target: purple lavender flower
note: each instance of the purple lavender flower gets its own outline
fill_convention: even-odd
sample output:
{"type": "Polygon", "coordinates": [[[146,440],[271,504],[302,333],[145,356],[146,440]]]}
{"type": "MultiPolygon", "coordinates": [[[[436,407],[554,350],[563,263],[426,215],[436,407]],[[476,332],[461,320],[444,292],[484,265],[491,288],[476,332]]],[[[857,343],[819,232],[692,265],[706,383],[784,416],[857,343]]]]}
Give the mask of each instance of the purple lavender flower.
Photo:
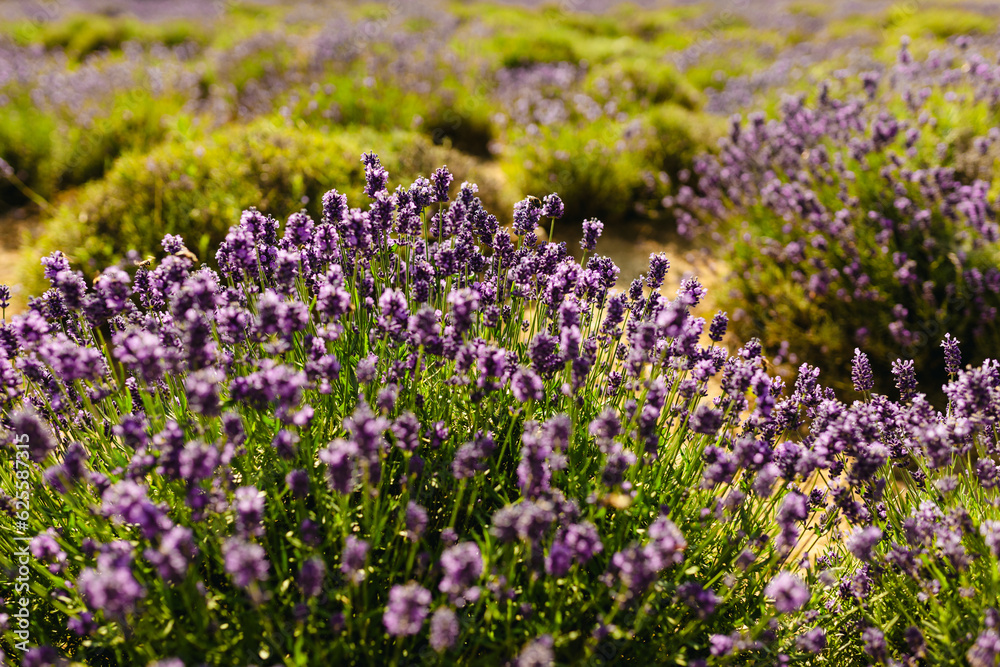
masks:
{"type": "Polygon", "coordinates": [[[694,433],[709,435],[715,435],[721,427],[723,422],[723,416],[722,412],[707,405],[699,405],[690,416],[689,421],[689,426],[694,433]]]}
{"type": "Polygon", "coordinates": [[[11,431],[18,437],[20,442],[28,445],[29,458],[36,463],[42,463],[56,448],[57,444],[48,425],[44,422],[33,408],[29,406],[25,409],[12,414],[10,418],[11,431]]]}
{"type": "Polygon", "coordinates": [[[61,251],[55,251],[40,260],[44,270],[44,275],[47,280],[52,281],[59,271],[71,269],[68,257],[61,251]]]}
{"type": "Polygon", "coordinates": [[[405,521],[410,541],[416,541],[423,534],[427,527],[428,523],[428,516],[426,510],[420,505],[414,502],[410,501],[407,506],[405,517],[405,521]]]}
{"type": "Polygon", "coordinates": [[[336,439],[318,453],[318,457],[327,467],[327,479],[331,489],[342,494],[350,493],[353,489],[356,482],[356,468],[355,461],[360,453],[358,446],[355,442],[342,439],[336,439]]]}
{"type": "Polygon", "coordinates": [[[304,498],[308,496],[310,484],[309,475],[307,471],[302,469],[294,469],[287,474],[285,478],[286,484],[291,492],[293,497],[298,498],[304,498]]]}
{"type": "Polygon", "coordinates": [[[643,550],[643,555],[650,566],[657,571],[672,565],[680,564],[684,559],[684,551],[687,547],[687,543],[679,528],[669,519],[665,516],[660,516],[649,528],[647,532],[648,541],[643,550]]]}
{"type": "Polygon", "coordinates": [[[47,529],[46,531],[35,536],[30,543],[30,551],[36,560],[50,564],[49,568],[53,573],[60,572],[67,559],[67,554],[59,545],[54,536],[55,534],[52,529],[47,529]]]}
{"type": "Polygon", "coordinates": [[[184,241],[181,236],[170,234],[165,234],[161,241],[161,246],[166,253],[171,254],[177,254],[181,253],[186,249],[184,241]]]}
{"type": "Polygon", "coordinates": [[[31,309],[22,315],[13,316],[10,326],[19,344],[25,347],[30,347],[38,343],[50,332],[51,328],[48,322],[42,314],[35,309],[31,309]]]}
{"type": "Polygon", "coordinates": [[[0,311],[4,311],[10,306],[11,292],[9,286],[0,283],[0,311]]]}
{"type": "Polygon", "coordinates": [[[556,415],[540,427],[536,422],[526,422],[522,436],[521,459],[517,472],[520,487],[526,498],[535,498],[551,492],[551,479],[553,471],[563,469],[567,463],[563,453],[568,448],[569,420],[565,415],[556,415]]]}
{"type": "Polygon", "coordinates": [[[944,351],[946,373],[953,376],[959,372],[961,364],[961,353],[959,347],[960,342],[949,333],[946,333],[941,345],[944,351]]]}
{"type": "Polygon", "coordinates": [[[377,155],[373,153],[367,153],[363,155],[361,160],[365,167],[366,185],[363,192],[371,199],[375,199],[378,193],[385,190],[388,180],[388,174],[382,165],[377,155]]]}
{"type": "Polygon", "coordinates": [[[235,400],[244,401],[255,407],[262,409],[269,404],[275,404],[278,417],[284,417],[300,404],[303,390],[309,383],[305,373],[285,364],[280,364],[267,357],[258,363],[259,370],[248,375],[236,377],[230,386],[230,395],[235,400]]]}
{"type": "Polygon", "coordinates": [[[366,578],[365,564],[370,545],[365,541],[352,536],[348,536],[345,541],[344,547],[341,556],[341,571],[353,584],[358,584],[366,578]]]}
{"type": "Polygon", "coordinates": [[[185,667],[184,662],[179,658],[166,658],[152,663],[147,667],[185,667]]]}
{"type": "Polygon", "coordinates": [[[454,177],[447,168],[446,166],[442,166],[433,173],[430,179],[434,193],[434,200],[437,202],[445,202],[449,200],[449,188],[454,179],[454,177]]]}
{"type": "MultiPolygon", "coordinates": [[[[65,662],[56,649],[50,646],[44,645],[29,648],[24,654],[21,663],[21,667],[51,667],[57,665],[61,666],[65,662]]],[[[2,651],[0,651],[0,657],[4,657],[2,651]]]]}
{"type": "Polygon", "coordinates": [[[237,537],[232,537],[225,541],[222,548],[225,569],[233,578],[236,585],[245,588],[250,588],[259,582],[263,582],[268,577],[269,565],[265,550],[260,546],[237,537]]]}
{"type": "Polygon", "coordinates": [[[670,266],[670,263],[665,253],[652,253],[649,259],[649,272],[646,278],[646,285],[655,292],[661,287],[663,283],[670,266]]]}
{"type": "Polygon", "coordinates": [[[346,195],[339,193],[334,189],[325,193],[322,200],[323,212],[323,222],[330,224],[335,224],[341,222],[348,208],[348,203],[346,195]]]}
{"type": "Polygon", "coordinates": [[[533,197],[529,197],[516,203],[514,209],[514,229],[517,234],[523,236],[529,234],[533,234],[540,221],[541,215],[541,206],[539,200],[533,197]]]}
{"type": "Polygon", "coordinates": [[[867,561],[871,560],[872,554],[872,549],[882,540],[882,531],[876,526],[858,527],[847,539],[845,544],[847,548],[854,556],[863,561],[867,561]]]}
{"type": "Polygon", "coordinates": [[[299,526],[299,534],[304,543],[313,546],[318,546],[321,541],[320,527],[317,523],[309,519],[304,519],[299,526]]]}
{"type": "Polygon", "coordinates": [[[183,579],[188,569],[189,565],[199,551],[195,545],[192,531],[188,528],[181,526],[175,526],[161,536],[159,547],[147,549],[144,553],[145,558],[156,568],[161,578],[168,582],[177,583],[183,579]]]}
{"type": "Polygon", "coordinates": [[[359,360],[355,372],[359,384],[368,384],[377,378],[378,374],[377,367],[378,358],[376,354],[371,354],[359,360]]]}
{"type": "Polygon", "coordinates": [[[714,316],[709,328],[709,338],[714,342],[721,342],[725,335],[728,324],[728,317],[725,312],[719,311],[714,316]]]}
{"type": "Polygon", "coordinates": [[[416,313],[410,316],[407,328],[414,345],[423,346],[433,353],[440,349],[440,337],[441,329],[436,311],[428,306],[424,306],[416,313]]]}
{"type": "Polygon", "coordinates": [[[287,429],[280,429],[275,435],[271,443],[279,456],[285,459],[290,459],[295,456],[296,446],[299,441],[299,436],[295,433],[287,429]]]}
{"type": "Polygon", "coordinates": [[[988,549],[992,552],[995,557],[1000,558],[1000,521],[984,520],[980,526],[979,531],[983,538],[988,549]]]}
{"type": "Polygon", "coordinates": [[[734,639],[730,635],[714,634],[709,637],[710,653],[712,656],[721,657],[729,655],[734,651],[735,645],[734,639]]]}
{"type": "Polygon", "coordinates": [[[603,223],[595,218],[584,220],[582,224],[583,230],[583,236],[580,242],[581,247],[584,251],[591,252],[595,250],[597,242],[603,231],[604,227],[603,223]]]}
{"type": "Polygon", "coordinates": [[[172,523],[166,515],[163,508],[152,503],[146,496],[146,489],[132,480],[123,480],[107,488],[103,493],[101,511],[105,516],[119,518],[126,523],[138,525],[143,534],[147,539],[151,539],[167,531],[172,527],[172,523]]]}
{"type": "Polygon", "coordinates": [[[401,291],[390,288],[386,288],[378,301],[380,315],[377,320],[378,327],[395,339],[400,339],[406,330],[410,315],[408,303],[405,294],[401,291]]]}
{"type": "Polygon", "coordinates": [[[558,194],[553,193],[544,197],[542,201],[542,208],[540,213],[542,217],[556,218],[560,218],[564,215],[565,208],[564,204],[558,194]]]}
{"type": "MultiPolygon", "coordinates": [[[[796,524],[805,521],[808,517],[808,499],[800,493],[793,491],[784,496],[778,508],[776,518],[780,531],[776,541],[781,549],[787,549],[794,545],[798,538],[799,532],[796,524]]],[[[777,467],[769,463],[758,475],[762,474],[772,465],[776,477],[778,471],[777,467]]]]}
{"type": "Polygon", "coordinates": [[[380,413],[387,414],[392,412],[398,398],[399,390],[399,386],[393,383],[391,383],[381,388],[376,399],[376,406],[380,413]]]}
{"type": "Polygon", "coordinates": [[[396,440],[396,445],[404,451],[413,452],[419,447],[420,441],[419,439],[421,426],[419,421],[413,413],[408,411],[403,413],[396,419],[391,428],[396,440]]]}
{"type": "Polygon", "coordinates": [[[544,397],[544,386],[541,378],[529,367],[520,366],[510,380],[511,391],[517,401],[523,403],[529,400],[542,400],[544,397]]]}
{"type": "Polygon", "coordinates": [[[405,585],[396,585],[390,590],[389,601],[383,616],[383,622],[389,635],[394,636],[414,635],[420,632],[422,626],[429,612],[429,607],[432,597],[430,592],[415,582],[410,582],[405,585]]]}
{"type": "Polygon", "coordinates": [[[867,392],[872,390],[874,386],[874,379],[871,367],[867,356],[856,348],[854,357],[852,363],[852,379],[855,391],[862,392],[867,392]]]}
{"type": "Polygon", "coordinates": [[[556,664],[553,649],[554,642],[551,635],[546,634],[528,643],[517,657],[515,664],[516,667],[552,667],[556,664]]]}
{"type": "Polygon", "coordinates": [[[590,522],[572,523],[566,528],[558,533],[553,543],[563,545],[571,557],[577,562],[582,564],[587,562],[595,555],[603,551],[603,546],[596,527],[590,522]]]}
{"type": "Polygon", "coordinates": [[[139,600],[145,596],[145,589],[137,582],[132,573],[132,546],[123,540],[107,544],[98,556],[96,568],[86,568],[80,572],[76,583],[81,595],[89,608],[94,611],[102,611],[109,616],[123,619],[125,615],[134,611],[139,600]]]}
{"type": "Polygon", "coordinates": [[[677,591],[678,598],[694,611],[695,611],[699,618],[706,619],[714,613],[716,607],[721,600],[711,589],[705,589],[700,583],[693,581],[689,581],[678,586],[677,591]]]}
{"type": "Polygon", "coordinates": [[[861,638],[864,644],[864,652],[879,662],[885,662],[887,655],[887,648],[885,638],[883,632],[877,628],[873,627],[869,627],[862,632],[861,638]]]}
{"type": "Polygon", "coordinates": [[[460,633],[458,618],[454,611],[449,607],[440,607],[432,614],[430,625],[430,643],[433,649],[440,653],[452,648],[455,644],[460,633]]]}
{"type": "Polygon", "coordinates": [[[231,506],[236,516],[236,528],[239,535],[245,538],[263,535],[264,498],[260,491],[254,486],[238,487],[234,493],[234,498],[231,506]]]}
{"type": "Polygon", "coordinates": [[[214,417],[219,415],[221,411],[221,404],[218,389],[225,376],[218,368],[205,368],[189,374],[185,381],[185,391],[189,408],[194,411],[207,417],[214,417]]]}
{"type": "Polygon", "coordinates": [[[443,577],[439,587],[440,591],[447,594],[453,603],[460,603],[464,601],[475,601],[479,595],[479,588],[474,586],[482,575],[483,565],[481,553],[477,544],[473,542],[463,542],[444,550],[439,562],[443,572],[443,577]]]}
{"type": "Polygon", "coordinates": [[[682,280],[677,292],[677,297],[680,302],[689,307],[693,308],[699,304],[707,293],[707,289],[701,285],[697,277],[690,277],[682,280]]]}
{"type": "Polygon", "coordinates": [[[131,277],[115,265],[104,270],[94,281],[94,293],[99,299],[106,318],[112,317],[124,310],[131,294],[131,277]]]}
{"type": "Polygon", "coordinates": [[[92,613],[83,611],[78,618],[70,618],[67,623],[67,629],[81,637],[88,636],[94,633],[99,627],[95,620],[92,613]]]}
{"type": "Polygon", "coordinates": [[[21,396],[22,392],[22,386],[21,375],[17,371],[9,359],[6,350],[0,345],[0,406],[5,407],[9,407],[14,400],[21,396]]]}
{"type": "Polygon", "coordinates": [[[304,596],[310,598],[318,596],[322,591],[326,568],[324,561],[320,558],[309,558],[304,561],[299,571],[298,582],[304,596]]]}
{"type": "Polygon", "coordinates": [[[973,646],[968,649],[966,656],[970,667],[996,667],[1000,662],[1000,636],[996,629],[986,629],[979,634],[973,646]]]}
{"type": "Polygon", "coordinates": [[[300,247],[308,245],[313,239],[313,232],[315,228],[315,223],[309,215],[303,211],[291,214],[288,219],[285,226],[285,230],[283,238],[289,248],[300,247]]]}
{"type": "Polygon", "coordinates": [[[487,463],[486,459],[495,451],[495,442],[492,433],[479,431],[471,442],[463,444],[456,452],[452,464],[452,472],[456,479],[467,479],[486,469],[487,463]]]}
{"type": "Polygon", "coordinates": [[[636,454],[629,449],[624,448],[621,443],[614,441],[610,446],[606,448],[606,454],[605,465],[602,471],[602,482],[605,486],[612,487],[616,487],[622,485],[625,480],[625,474],[631,466],[635,464],[637,460],[636,454]]]}
{"type": "Polygon", "coordinates": [[[911,400],[917,388],[917,383],[914,366],[914,362],[910,360],[905,361],[898,359],[892,363],[892,373],[896,379],[896,388],[900,391],[901,399],[905,402],[911,400]]]}
{"type": "Polygon", "coordinates": [[[920,658],[925,656],[926,648],[926,642],[922,633],[918,627],[914,626],[909,626],[904,633],[904,637],[911,654],[915,657],[920,658]]]}
{"type": "Polygon", "coordinates": [[[477,313],[480,309],[480,295],[477,290],[469,288],[462,288],[457,290],[453,290],[448,294],[447,301],[451,308],[451,313],[456,333],[463,334],[471,328],[477,313]]]}
{"type": "Polygon", "coordinates": [[[826,630],[821,627],[813,627],[796,637],[796,644],[800,650],[812,653],[820,653],[826,647],[827,643],[826,630]]]}
{"type": "Polygon", "coordinates": [[[799,577],[789,572],[783,570],[773,578],[765,589],[765,594],[774,600],[775,608],[779,614],[790,614],[800,609],[809,602],[811,596],[809,590],[799,577]]]}

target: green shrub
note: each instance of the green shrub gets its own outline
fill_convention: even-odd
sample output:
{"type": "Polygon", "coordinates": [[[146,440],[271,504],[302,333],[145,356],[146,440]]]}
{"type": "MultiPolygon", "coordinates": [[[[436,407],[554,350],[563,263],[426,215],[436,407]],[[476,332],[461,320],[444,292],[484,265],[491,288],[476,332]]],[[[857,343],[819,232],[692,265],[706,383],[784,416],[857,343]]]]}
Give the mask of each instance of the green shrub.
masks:
{"type": "Polygon", "coordinates": [[[513,182],[525,193],[539,196],[551,192],[558,192],[567,206],[564,220],[575,227],[584,217],[596,217],[607,223],[621,222],[632,214],[633,192],[642,181],[634,145],[624,139],[626,125],[606,119],[601,119],[582,128],[543,128],[538,136],[527,139],[506,158],[504,165],[513,182]]]}
{"type": "Polygon", "coordinates": [[[125,42],[136,41],[145,44],[162,44],[173,46],[188,42],[207,43],[207,33],[203,26],[188,20],[175,20],[157,23],[144,23],[125,17],[112,17],[94,14],[75,14],[50,23],[39,23],[34,21],[14,22],[4,31],[21,44],[39,44],[50,50],[62,49],[71,60],[80,60],[91,54],[101,50],[118,51],[125,42]]]}
{"type": "Polygon", "coordinates": [[[377,94],[372,94],[372,87],[365,84],[365,74],[361,71],[351,71],[325,77],[316,91],[307,95],[302,95],[297,91],[298,101],[293,104],[292,118],[296,120],[302,119],[312,127],[320,128],[334,125],[347,126],[363,126],[380,131],[413,127],[415,117],[426,114],[432,102],[429,98],[406,90],[390,81],[379,81],[377,94]]]}
{"type": "Polygon", "coordinates": [[[662,210],[661,199],[671,192],[671,183],[676,183],[679,171],[692,166],[695,155],[707,150],[718,133],[717,124],[701,116],[671,105],[664,105],[625,123],[604,118],[584,126],[572,128],[544,128],[538,137],[525,138],[503,163],[508,173],[523,193],[539,196],[549,192],[559,192],[566,205],[566,220],[572,225],[585,218],[596,217],[609,224],[615,224],[642,217],[658,217],[662,210]]]}
{"type": "Polygon", "coordinates": [[[264,118],[247,126],[232,127],[199,139],[169,141],[146,153],[130,153],[117,161],[104,179],[91,183],[46,222],[42,235],[24,251],[21,276],[28,293],[37,293],[42,286],[36,258],[59,247],[88,273],[107,265],[133,249],[143,256],[157,251],[163,234],[183,234],[200,260],[213,261],[207,250],[221,242],[229,228],[245,208],[255,206],[280,218],[304,208],[319,216],[322,195],[336,184],[351,184],[345,192],[358,201],[365,174],[356,156],[378,144],[385,147],[383,161],[391,172],[410,177],[422,174],[429,176],[433,166],[446,162],[460,181],[474,177],[484,184],[483,200],[495,204],[511,201],[496,177],[480,173],[474,160],[432,145],[417,134],[398,132],[385,136],[366,130],[329,135],[313,130],[289,129],[264,118]]]}
{"type": "Polygon", "coordinates": [[[595,67],[588,74],[585,90],[593,96],[600,95],[598,79],[609,83],[616,99],[625,90],[631,90],[638,103],[659,104],[670,102],[689,109],[696,109],[703,104],[703,95],[672,65],[659,60],[645,59],[621,59],[606,65],[595,67]]]}
{"type": "Polygon", "coordinates": [[[644,116],[644,120],[653,134],[654,140],[650,141],[646,149],[646,159],[659,170],[667,173],[673,182],[677,183],[679,173],[685,169],[690,169],[697,155],[714,147],[718,138],[723,136],[725,125],[723,120],[711,115],[700,113],[693,113],[685,109],[671,105],[663,105],[653,109],[644,116]]]}
{"type": "Polygon", "coordinates": [[[901,35],[919,36],[930,35],[938,39],[944,39],[957,35],[975,34],[988,35],[996,29],[996,21],[988,16],[978,13],[955,8],[914,8],[908,5],[899,5],[891,8],[887,13],[882,24],[883,30],[890,33],[887,37],[894,45],[901,35]]]}
{"type": "Polygon", "coordinates": [[[508,68],[525,67],[542,63],[569,62],[576,62],[580,59],[570,39],[555,35],[542,34],[526,35],[522,34],[502,37],[495,43],[495,47],[500,56],[501,65],[508,68]]]}
{"type": "MultiPolygon", "coordinates": [[[[102,112],[85,127],[81,126],[70,111],[45,113],[38,110],[26,96],[17,97],[5,107],[0,119],[0,157],[12,165],[21,180],[43,197],[50,198],[60,191],[101,176],[118,156],[130,150],[145,150],[159,142],[165,134],[164,116],[180,111],[184,101],[177,96],[154,97],[143,89],[134,89],[109,99],[102,112]]],[[[24,195],[5,180],[0,180],[0,211],[25,202],[24,195]]]]}
{"type": "Polygon", "coordinates": [[[490,145],[496,138],[490,115],[493,108],[485,96],[485,92],[454,91],[442,90],[435,95],[435,99],[421,126],[422,131],[438,145],[447,144],[466,153],[482,157],[490,157],[490,145]]]}

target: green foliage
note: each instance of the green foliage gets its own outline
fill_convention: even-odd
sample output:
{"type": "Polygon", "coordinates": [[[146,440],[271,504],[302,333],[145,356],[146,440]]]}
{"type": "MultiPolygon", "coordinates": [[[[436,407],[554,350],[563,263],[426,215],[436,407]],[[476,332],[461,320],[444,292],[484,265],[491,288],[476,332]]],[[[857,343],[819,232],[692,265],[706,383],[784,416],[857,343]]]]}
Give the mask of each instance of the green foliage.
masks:
{"type": "MultiPolygon", "coordinates": [[[[176,97],[155,97],[140,88],[118,94],[109,100],[105,112],[93,119],[88,127],[81,127],[68,112],[39,112],[27,96],[20,96],[8,103],[0,117],[0,157],[10,163],[21,180],[43,197],[51,197],[60,191],[100,176],[117,156],[128,151],[149,149],[167,133],[162,120],[165,114],[180,111],[183,101],[176,97]]],[[[0,211],[24,202],[24,196],[6,180],[0,180],[0,211]]]]}
{"type": "Polygon", "coordinates": [[[508,68],[525,67],[542,63],[569,62],[577,62],[580,58],[570,39],[562,36],[553,35],[544,32],[534,35],[527,35],[521,34],[497,38],[493,48],[499,56],[501,65],[508,68]]]}
{"type": "Polygon", "coordinates": [[[928,35],[941,40],[957,35],[973,34],[986,35],[991,34],[996,28],[996,20],[983,14],[952,7],[936,7],[915,9],[908,5],[898,5],[891,8],[887,13],[882,24],[882,29],[892,34],[887,35],[889,43],[897,42],[899,36],[906,35],[913,37],[928,35]]]}
{"type": "Polygon", "coordinates": [[[697,154],[714,147],[718,138],[724,134],[725,122],[716,116],[706,114],[692,113],[684,109],[670,105],[663,105],[652,110],[644,116],[654,135],[656,140],[650,144],[646,151],[649,160],[675,179],[680,171],[691,166],[697,154]]]}
{"type": "Polygon", "coordinates": [[[23,252],[22,279],[31,288],[42,289],[37,258],[59,248],[90,273],[135,250],[142,256],[156,252],[165,233],[183,235],[201,260],[213,262],[207,251],[219,243],[243,209],[253,206],[281,218],[304,208],[320,216],[322,195],[336,184],[358,202],[365,175],[357,156],[378,146],[385,147],[383,161],[391,173],[407,177],[428,176],[436,164],[447,163],[460,180],[475,178],[483,183],[487,202],[496,205],[510,201],[502,186],[487,174],[481,174],[474,160],[436,146],[412,133],[398,132],[383,136],[367,129],[328,135],[315,130],[285,128],[269,118],[238,126],[206,136],[191,136],[169,141],[146,153],[134,152],[120,158],[104,179],[90,183],[48,220],[40,237],[23,252]]]}
{"type": "Polygon", "coordinates": [[[663,105],[636,119],[623,123],[605,118],[576,128],[544,128],[538,136],[525,139],[517,150],[504,158],[504,166],[513,181],[523,193],[537,196],[558,191],[566,205],[566,218],[572,225],[585,218],[596,217],[608,224],[618,224],[637,217],[656,216],[661,208],[660,199],[671,192],[671,183],[676,183],[679,171],[689,167],[695,155],[710,149],[719,133],[719,121],[671,105],[663,105]]]}
{"type": "Polygon", "coordinates": [[[661,60],[635,58],[615,61],[606,65],[593,68],[589,73],[585,89],[590,94],[598,96],[607,84],[597,87],[594,82],[599,79],[609,82],[616,95],[620,95],[624,91],[630,91],[638,101],[646,105],[655,105],[669,102],[690,109],[695,109],[703,105],[703,96],[674,66],[661,60]]]}
{"type": "Polygon", "coordinates": [[[469,154],[484,157],[490,157],[490,145],[497,137],[490,117],[492,106],[485,96],[485,91],[451,90],[443,89],[434,98],[421,125],[421,130],[438,145],[446,144],[469,154]]]}
{"type": "Polygon", "coordinates": [[[566,205],[565,219],[574,226],[585,217],[596,217],[607,223],[621,222],[633,213],[632,205],[635,190],[643,186],[642,167],[625,138],[626,125],[607,119],[601,119],[582,128],[541,129],[539,135],[528,140],[512,155],[505,158],[505,167],[520,191],[537,196],[558,191],[566,205]]]}
{"type": "Polygon", "coordinates": [[[125,17],[112,17],[93,14],[75,14],[51,23],[40,23],[33,21],[16,22],[4,31],[18,42],[24,44],[39,44],[48,49],[62,49],[71,60],[80,60],[91,54],[101,50],[118,51],[125,42],[134,41],[145,45],[158,44],[174,46],[187,42],[204,43],[208,41],[207,33],[203,26],[189,20],[176,20],[159,23],[144,23],[125,17]]]}

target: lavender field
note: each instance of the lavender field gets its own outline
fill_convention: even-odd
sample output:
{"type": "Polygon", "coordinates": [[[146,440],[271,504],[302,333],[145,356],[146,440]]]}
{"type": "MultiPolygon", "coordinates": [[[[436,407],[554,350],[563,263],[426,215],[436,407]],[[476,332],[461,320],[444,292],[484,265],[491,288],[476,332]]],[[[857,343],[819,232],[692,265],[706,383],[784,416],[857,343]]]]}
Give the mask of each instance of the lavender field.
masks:
{"type": "Polygon", "coordinates": [[[1000,666],[1000,176],[1000,2],[945,0],[846,2],[711,0],[688,2],[170,2],[155,0],[0,1],[0,665],[195,666],[361,665],[1000,666]]]}

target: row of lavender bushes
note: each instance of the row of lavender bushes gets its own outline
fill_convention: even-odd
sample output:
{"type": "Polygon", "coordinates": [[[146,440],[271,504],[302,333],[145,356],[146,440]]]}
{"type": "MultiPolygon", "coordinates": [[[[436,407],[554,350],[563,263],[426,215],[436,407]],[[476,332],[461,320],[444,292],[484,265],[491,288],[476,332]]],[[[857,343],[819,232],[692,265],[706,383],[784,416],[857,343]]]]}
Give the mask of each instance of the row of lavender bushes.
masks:
{"type": "Polygon", "coordinates": [[[0,551],[10,572],[19,534],[30,536],[31,651],[19,653],[12,576],[3,583],[3,651],[20,664],[167,665],[393,664],[951,664],[996,665],[999,653],[997,582],[999,545],[995,419],[1000,405],[1000,373],[995,361],[963,370],[957,341],[947,339],[948,412],[936,411],[917,388],[912,361],[896,363],[892,397],[873,392],[873,372],[860,351],[852,369],[862,401],[843,403],[804,365],[793,387],[768,374],[758,340],[730,355],[721,344],[728,318],[698,316],[706,290],[691,278],[670,299],[659,293],[670,263],[660,254],[624,293],[614,290],[618,267],[593,251],[602,223],[583,223],[584,260],[574,261],[564,244],[538,242],[538,233],[564,212],[557,195],[518,203],[511,235],[482,207],[473,184],[453,185],[446,169],[391,192],[378,158],[365,155],[367,207],[353,208],[334,190],[325,196],[321,221],[296,213],[285,224],[248,210],[217,251],[215,269],[197,264],[181,238],[168,236],[156,263],[108,267],[90,287],[60,252],[43,260],[50,289],[0,327],[0,400],[4,430],[0,551]],[[11,463],[24,440],[31,473],[17,480],[11,463]]]}

